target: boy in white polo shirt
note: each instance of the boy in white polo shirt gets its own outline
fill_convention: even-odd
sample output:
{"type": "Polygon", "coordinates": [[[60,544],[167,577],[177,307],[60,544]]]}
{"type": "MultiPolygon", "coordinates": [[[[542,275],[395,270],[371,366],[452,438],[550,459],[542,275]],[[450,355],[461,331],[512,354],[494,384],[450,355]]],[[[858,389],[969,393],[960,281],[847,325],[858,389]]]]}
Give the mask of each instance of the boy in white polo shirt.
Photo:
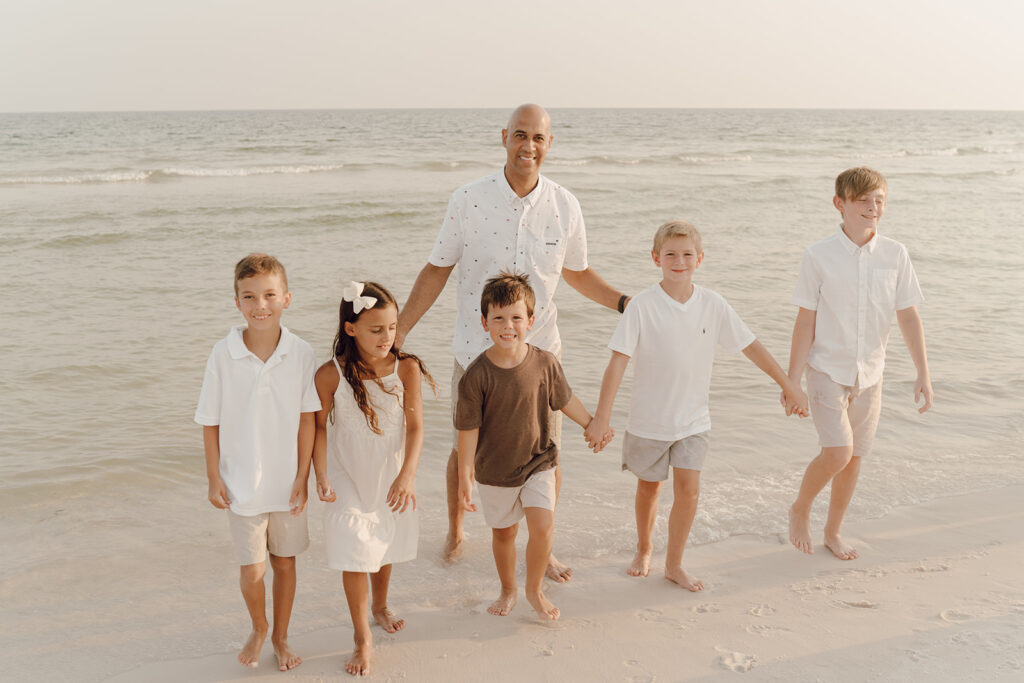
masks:
{"type": "Polygon", "coordinates": [[[291,300],[285,270],[278,260],[265,254],[250,254],[235,265],[235,302],[247,323],[233,328],[227,337],[216,344],[208,360],[194,421],[204,426],[204,446],[209,484],[209,501],[217,508],[228,509],[229,525],[240,563],[240,587],[252,621],[252,632],[237,657],[241,665],[256,668],[269,627],[265,611],[264,578],[268,548],[274,573],[274,620],[271,641],[281,671],[297,667],[302,661],[287,644],[287,630],[296,588],[295,556],[309,546],[306,517],[307,487],[315,429],[315,413],[321,406],[313,381],[317,363],[311,346],[279,324],[291,300]]]}
{"type": "Polygon", "coordinates": [[[799,307],[793,333],[789,377],[797,383],[806,369],[811,411],[822,449],[806,469],[798,495],[789,512],[790,542],[803,553],[813,553],[809,518],[814,497],[831,481],[831,497],[824,533],[825,546],[840,560],[856,559],[857,549],[843,541],[839,531],[856,485],[862,458],[869,454],[879,418],[885,347],[894,312],[917,372],[914,388],[914,403],[923,398],[920,414],[931,408],[933,396],[927,362],[923,327],[915,305],[924,300],[906,249],[900,242],[878,235],[878,225],[886,206],[887,186],[884,176],[871,168],[859,167],[846,170],[836,178],[833,203],[844,219],[834,234],[806,248],[792,302],[799,307]]]}
{"type": "Polygon", "coordinates": [[[664,279],[631,299],[608,345],[613,354],[604,374],[598,406],[591,424],[585,433],[589,442],[606,443],[614,399],[630,359],[634,357],[634,384],[622,454],[622,467],[638,477],[635,508],[638,537],[637,551],[627,574],[638,577],[648,576],[653,548],[652,536],[661,484],[672,471],[674,499],[670,514],[664,578],[694,592],[704,589],[703,582],[684,571],[681,565],[684,547],[694,518],[699,492],[700,472],[708,450],[710,425],[708,396],[715,349],[719,346],[731,354],[742,350],[750,360],[779,384],[785,395],[786,414],[807,415],[807,399],[796,382],[792,382],[721,295],[692,283],[693,274],[703,261],[701,234],[692,224],[676,220],[661,225],[655,234],[652,256],[664,279]]]}

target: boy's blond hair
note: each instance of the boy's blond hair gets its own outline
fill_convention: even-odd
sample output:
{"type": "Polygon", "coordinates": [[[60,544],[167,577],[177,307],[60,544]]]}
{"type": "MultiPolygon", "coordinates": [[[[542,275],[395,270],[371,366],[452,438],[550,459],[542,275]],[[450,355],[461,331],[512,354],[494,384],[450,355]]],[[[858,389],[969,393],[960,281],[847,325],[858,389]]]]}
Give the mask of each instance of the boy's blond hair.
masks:
{"type": "Polygon", "coordinates": [[[498,276],[488,279],[485,284],[481,296],[481,312],[486,317],[491,306],[500,307],[509,306],[522,299],[525,303],[528,316],[533,316],[535,304],[535,293],[529,283],[528,275],[505,271],[501,271],[498,276]]]}
{"type": "Polygon", "coordinates": [[[288,290],[287,276],[284,267],[275,257],[261,253],[252,253],[241,259],[235,266],[234,286],[236,297],[238,293],[238,282],[242,279],[268,274],[275,274],[280,275],[285,292],[288,290]]]}
{"type": "Polygon", "coordinates": [[[672,237],[689,237],[693,240],[697,253],[702,252],[702,238],[700,233],[694,225],[686,221],[680,220],[675,220],[664,223],[660,226],[655,233],[653,251],[659,255],[662,246],[665,241],[672,237]]]}
{"type": "Polygon", "coordinates": [[[839,174],[835,181],[835,195],[841,199],[847,201],[855,200],[877,189],[881,189],[887,193],[887,183],[885,178],[880,172],[865,166],[861,166],[848,169],[839,174]]]}

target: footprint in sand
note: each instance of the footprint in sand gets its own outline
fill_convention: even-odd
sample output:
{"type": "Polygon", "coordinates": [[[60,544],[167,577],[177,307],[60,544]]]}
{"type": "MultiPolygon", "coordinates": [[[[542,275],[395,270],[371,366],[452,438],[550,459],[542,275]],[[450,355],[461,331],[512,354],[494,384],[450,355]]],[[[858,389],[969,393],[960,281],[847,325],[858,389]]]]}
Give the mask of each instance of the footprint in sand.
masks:
{"type": "Polygon", "coordinates": [[[703,603],[692,608],[692,611],[699,613],[716,613],[720,611],[720,608],[716,605],[709,603],[703,603]]]}
{"type": "Polygon", "coordinates": [[[836,600],[831,603],[834,607],[847,608],[870,609],[877,609],[880,604],[865,600],[836,600]]]}
{"type": "Polygon", "coordinates": [[[755,616],[768,616],[773,614],[777,611],[773,606],[762,603],[751,607],[748,611],[748,614],[755,616]]]}
{"type": "Polygon", "coordinates": [[[738,652],[731,652],[722,650],[716,647],[719,651],[725,653],[719,659],[719,664],[724,668],[731,671],[744,673],[750,671],[754,666],[757,660],[756,655],[750,655],[738,652]]]}
{"type": "Polygon", "coordinates": [[[926,565],[924,561],[921,561],[917,567],[913,567],[911,571],[925,573],[949,571],[950,565],[939,563],[932,565],[926,565]]]}
{"type": "Polygon", "coordinates": [[[648,672],[641,664],[638,660],[629,660],[623,663],[631,669],[639,669],[639,671],[630,675],[626,679],[628,683],[653,683],[655,679],[653,675],[648,672]]]}
{"type": "Polygon", "coordinates": [[[746,630],[748,633],[766,636],[777,635],[782,632],[790,632],[792,630],[784,627],[761,624],[755,624],[746,626],[746,630]]]}
{"type": "Polygon", "coordinates": [[[941,612],[939,614],[940,619],[949,623],[961,623],[969,620],[973,617],[971,615],[954,609],[949,609],[941,612]]]}

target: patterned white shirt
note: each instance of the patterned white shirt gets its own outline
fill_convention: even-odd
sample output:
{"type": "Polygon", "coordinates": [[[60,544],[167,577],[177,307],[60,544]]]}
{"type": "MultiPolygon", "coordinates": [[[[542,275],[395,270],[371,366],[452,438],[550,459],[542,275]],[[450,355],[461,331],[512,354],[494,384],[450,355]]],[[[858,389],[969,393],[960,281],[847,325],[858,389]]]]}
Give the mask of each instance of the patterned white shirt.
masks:
{"type": "Polygon", "coordinates": [[[808,247],[804,254],[792,303],[806,309],[816,311],[814,336],[808,362],[815,369],[825,373],[840,385],[867,388],[881,380],[884,364],[885,350],[894,312],[914,306],[925,300],[906,249],[901,243],[877,234],[860,248],[845,235],[841,225],[836,233],[808,247]]]}
{"type": "Polygon", "coordinates": [[[585,227],[579,203],[573,195],[559,185],[541,176],[536,187],[525,197],[519,198],[507,182],[503,170],[457,189],[452,195],[439,235],[429,258],[431,264],[441,267],[456,265],[457,281],[457,316],[453,342],[455,358],[463,368],[493,343],[481,325],[480,297],[485,282],[503,270],[526,273],[536,296],[535,323],[527,341],[556,355],[561,349],[556,308],[552,300],[563,269],[584,270],[588,267],[585,227]]]}

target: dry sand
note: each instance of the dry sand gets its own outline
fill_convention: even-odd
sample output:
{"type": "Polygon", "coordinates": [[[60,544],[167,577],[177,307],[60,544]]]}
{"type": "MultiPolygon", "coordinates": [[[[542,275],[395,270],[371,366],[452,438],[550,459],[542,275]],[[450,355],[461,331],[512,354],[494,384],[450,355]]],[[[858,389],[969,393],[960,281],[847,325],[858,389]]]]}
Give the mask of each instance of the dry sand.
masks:
{"type": "MultiPolygon", "coordinates": [[[[665,581],[656,570],[646,580],[626,577],[628,554],[577,565],[577,579],[566,585],[547,584],[549,596],[562,609],[563,618],[551,625],[538,624],[523,596],[510,618],[487,615],[486,601],[461,607],[400,609],[408,624],[400,634],[388,635],[377,628],[373,681],[677,681],[744,676],[744,680],[819,681],[1022,681],[1024,672],[1024,487],[1017,487],[947,498],[897,510],[881,519],[850,524],[851,538],[861,551],[860,559],[842,563],[819,544],[813,556],[802,555],[781,539],[739,537],[687,550],[687,566],[710,586],[703,593],[689,593],[665,581]]],[[[352,647],[347,615],[338,619],[343,625],[293,637],[292,645],[306,660],[294,672],[277,672],[268,642],[259,669],[247,671],[236,664],[234,651],[197,659],[170,659],[126,671],[110,681],[348,681],[343,665],[352,647]]],[[[83,650],[76,657],[101,657],[83,650]]]]}

